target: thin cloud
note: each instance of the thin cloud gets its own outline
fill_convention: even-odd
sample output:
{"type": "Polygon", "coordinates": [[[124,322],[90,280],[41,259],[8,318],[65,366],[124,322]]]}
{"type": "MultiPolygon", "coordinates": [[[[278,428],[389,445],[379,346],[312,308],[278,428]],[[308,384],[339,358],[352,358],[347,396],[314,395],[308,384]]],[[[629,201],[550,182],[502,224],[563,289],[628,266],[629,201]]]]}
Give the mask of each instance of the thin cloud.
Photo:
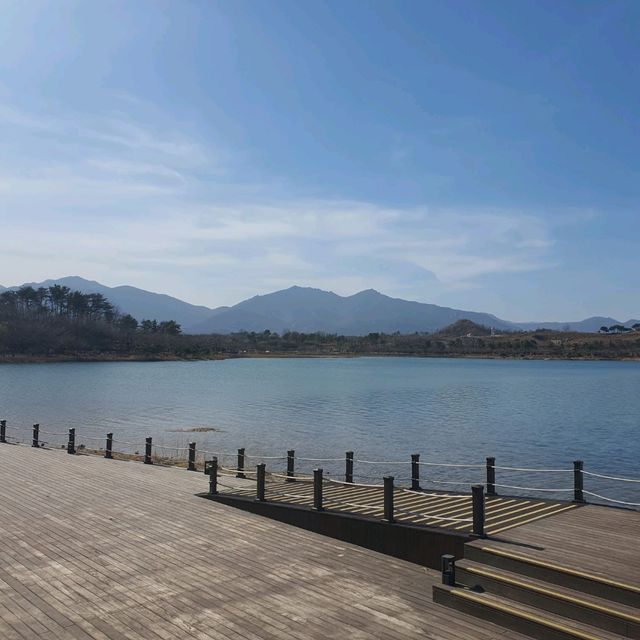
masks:
{"type": "Polygon", "coordinates": [[[391,294],[423,297],[427,287],[430,294],[475,286],[483,276],[539,270],[553,263],[553,231],[543,217],[517,210],[463,210],[458,208],[392,207],[359,200],[287,198],[274,196],[264,184],[259,205],[254,186],[248,196],[241,177],[218,182],[207,169],[216,167],[213,151],[177,132],[171,132],[150,121],[142,125],[123,112],[111,112],[74,123],[53,117],[43,118],[6,107],[0,109],[0,124],[7,131],[4,142],[20,157],[19,167],[0,162],[0,209],[5,255],[3,285],[58,275],[80,274],[115,285],[127,278],[131,283],[209,304],[235,303],[242,296],[296,283],[326,288],[344,294],[372,286],[391,294]],[[29,149],[19,155],[22,144],[29,149]]]}

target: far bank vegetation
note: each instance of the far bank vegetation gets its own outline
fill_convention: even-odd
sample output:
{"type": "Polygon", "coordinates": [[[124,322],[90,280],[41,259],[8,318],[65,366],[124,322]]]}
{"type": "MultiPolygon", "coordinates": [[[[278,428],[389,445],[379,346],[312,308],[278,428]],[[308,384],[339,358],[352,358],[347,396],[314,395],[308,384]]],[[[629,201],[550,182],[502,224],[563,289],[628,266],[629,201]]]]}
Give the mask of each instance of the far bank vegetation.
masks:
{"type": "Polygon", "coordinates": [[[240,332],[227,335],[183,335],[179,324],[171,320],[159,322],[150,318],[140,321],[127,314],[122,314],[101,294],[84,294],[60,286],[36,289],[29,287],[0,294],[0,357],[3,361],[80,360],[127,360],[201,359],[239,357],[309,356],[406,355],[441,357],[544,358],[585,359],[640,359],[640,332],[635,330],[613,334],[605,332],[591,334],[542,330],[495,334],[490,329],[462,320],[436,333],[393,334],[371,333],[365,336],[345,336],[322,333],[301,333],[290,331],[279,334],[266,330],[262,332],[240,332]]]}

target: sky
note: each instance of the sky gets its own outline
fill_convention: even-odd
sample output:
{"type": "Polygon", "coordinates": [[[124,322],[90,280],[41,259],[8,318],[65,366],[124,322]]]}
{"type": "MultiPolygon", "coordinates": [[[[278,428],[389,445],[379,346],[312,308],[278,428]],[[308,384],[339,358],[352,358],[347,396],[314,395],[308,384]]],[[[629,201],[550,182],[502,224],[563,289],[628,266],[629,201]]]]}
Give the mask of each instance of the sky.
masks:
{"type": "Polygon", "coordinates": [[[86,1],[0,0],[0,284],[7,286],[76,274],[110,286],[128,284],[214,307],[294,285],[317,287],[346,295],[371,287],[391,296],[492,313],[512,321],[573,320],[604,314],[623,321],[640,315],[640,3],[633,1],[447,1],[187,0],[86,1]]]}

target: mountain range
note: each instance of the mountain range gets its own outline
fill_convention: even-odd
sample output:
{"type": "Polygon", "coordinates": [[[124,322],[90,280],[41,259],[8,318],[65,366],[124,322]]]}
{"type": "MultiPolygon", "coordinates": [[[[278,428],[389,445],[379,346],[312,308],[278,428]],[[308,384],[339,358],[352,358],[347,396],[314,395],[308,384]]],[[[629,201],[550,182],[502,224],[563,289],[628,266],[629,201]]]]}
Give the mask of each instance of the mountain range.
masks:
{"type": "MultiPolygon", "coordinates": [[[[629,326],[639,321],[632,319],[624,323],[609,317],[594,317],[572,322],[511,322],[487,313],[462,310],[389,297],[372,289],[365,290],[350,296],[340,296],[334,293],[314,288],[295,286],[268,294],[250,298],[230,307],[211,308],[187,303],[174,297],[128,286],[110,287],[76,276],[38,282],[20,286],[47,287],[57,284],[85,293],[101,293],[124,313],[129,313],[138,319],[175,320],[180,323],[185,333],[229,333],[243,330],[260,332],[267,329],[280,333],[288,330],[306,333],[319,331],[349,335],[363,335],[373,332],[393,333],[434,332],[463,319],[499,330],[532,330],[540,328],[586,332],[596,331],[603,325],[623,324],[629,326]]],[[[8,288],[0,285],[0,293],[8,288]]]]}

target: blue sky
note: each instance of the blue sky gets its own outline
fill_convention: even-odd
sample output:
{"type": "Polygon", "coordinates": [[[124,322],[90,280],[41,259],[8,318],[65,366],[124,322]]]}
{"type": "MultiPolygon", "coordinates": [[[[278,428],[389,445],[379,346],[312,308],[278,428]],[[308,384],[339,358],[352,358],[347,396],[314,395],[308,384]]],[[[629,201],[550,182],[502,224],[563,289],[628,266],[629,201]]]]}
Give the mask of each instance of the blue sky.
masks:
{"type": "Polygon", "coordinates": [[[622,319],[640,316],[640,38],[640,3],[633,1],[444,2],[184,1],[87,2],[4,1],[0,6],[0,225],[3,241],[0,282],[5,285],[77,274],[111,285],[130,284],[216,307],[297,283],[349,294],[371,286],[389,295],[494,313],[512,320],[569,320],[602,313],[622,319]]]}

